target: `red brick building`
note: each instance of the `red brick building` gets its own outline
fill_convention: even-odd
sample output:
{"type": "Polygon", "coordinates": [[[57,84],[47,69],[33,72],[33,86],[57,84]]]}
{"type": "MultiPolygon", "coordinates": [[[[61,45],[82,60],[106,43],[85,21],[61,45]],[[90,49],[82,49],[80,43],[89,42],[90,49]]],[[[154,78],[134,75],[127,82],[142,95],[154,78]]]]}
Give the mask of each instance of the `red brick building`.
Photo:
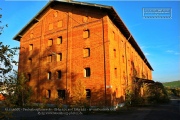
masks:
{"type": "Polygon", "coordinates": [[[84,83],[84,88],[86,91],[86,96],[90,102],[91,105],[96,105],[100,104],[113,105],[123,101],[125,98],[125,91],[134,84],[135,78],[143,78],[148,80],[152,80],[152,68],[145,56],[131,34],[126,27],[121,19],[116,12],[111,6],[107,6],[80,2],[51,1],[20,31],[14,38],[15,40],[20,41],[20,50],[19,65],[18,69],[19,73],[25,73],[29,80],[29,85],[34,89],[34,99],[38,100],[42,100],[43,97],[52,100],[58,98],[62,98],[67,102],[76,91],[72,91],[76,85],[75,81],[79,80],[84,83]]]}

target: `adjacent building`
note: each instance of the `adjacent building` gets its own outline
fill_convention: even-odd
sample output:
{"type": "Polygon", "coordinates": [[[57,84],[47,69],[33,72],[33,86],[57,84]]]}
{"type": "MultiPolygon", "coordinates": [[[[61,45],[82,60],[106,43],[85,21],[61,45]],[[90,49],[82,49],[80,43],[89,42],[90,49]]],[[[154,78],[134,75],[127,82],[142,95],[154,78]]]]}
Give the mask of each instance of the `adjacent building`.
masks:
{"type": "Polygon", "coordinates": [[[152,81],[152,73],[153,69],[133,37],[121,19],[113,8],[114,7],[75,1],[55,1],[50,1],[13,39],[20,42],[20,51],[18,71],[25,74],[29,81],[28,83],[33,89],[34,93],[33,100],[42,101],[42,99],[54,100],[58,98],[62,99],[67,103],[76,92],[73,88],[78,86],[76,81],[81,81],[86,92],[86,96],[89,101],[90,105],[94,105],[103,104],[111,106],[124,101],[125,99],[125,94],[127,89],[131,89],[132,85],[139,79],[144,79],[147,81],[152,81]]]}

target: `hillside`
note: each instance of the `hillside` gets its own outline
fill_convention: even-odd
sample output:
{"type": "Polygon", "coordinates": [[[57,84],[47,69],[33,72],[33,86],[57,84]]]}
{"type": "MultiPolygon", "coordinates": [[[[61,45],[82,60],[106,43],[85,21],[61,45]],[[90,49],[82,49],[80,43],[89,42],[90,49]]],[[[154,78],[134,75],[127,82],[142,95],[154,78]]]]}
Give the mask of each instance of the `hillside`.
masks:
{"type": "Polygon", "coordinates": [[[167,87],[175,88],[179,87],[180,89],[180,80],[176,81],[168,82],[163,83],[164,86],[167,87]]]}

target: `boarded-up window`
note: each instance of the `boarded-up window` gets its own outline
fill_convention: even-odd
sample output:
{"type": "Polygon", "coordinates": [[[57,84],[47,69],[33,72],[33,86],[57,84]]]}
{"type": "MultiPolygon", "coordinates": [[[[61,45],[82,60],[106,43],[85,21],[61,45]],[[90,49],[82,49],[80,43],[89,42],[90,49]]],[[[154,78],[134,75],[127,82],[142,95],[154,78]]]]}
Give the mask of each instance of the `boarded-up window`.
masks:
{"type": "Polygon", "coordinates": [[[57,44],[62,44],[62,36],[61,36],[57,38],[57,44]]]}
{"type": "Polygon", "coordinates": [[[30,35],[30,38],[33,38],[34,34],[32,32],[30,35]]]}
{"type": "Polygon", "coordinates": [[[57,58],[57,61],[62,61],[62,53],[58,53],[57,56],[56,60],[57,58]]]}
{"type": "Polygon", "coordinates": [[[53,28],[53,23],[50,23],[49,26],[49,30],[52,30],[53,28]]]}
{"type": "Polygon", "coordinates": [[[88,22],[88,16],[84,16],[83,18],[83,22],[88,22]]]}
{"type": "Polygon", "coordinates": [[[58,15],[58,11],[55,11],[54,13],[54,17],[57,17],[58,15]]]}
{"type": "Polygon", "coordinates": [[[49,39],[48,42],[48,46],[52,46],[53,44],[53,39],[49,39]]]}
{"type": "Polygon", "coordinates": [[[52,55],[49,55],[47,58],[48,62],[52,62],[52,55]]]}
{"type": "Polygon", "coordinates": [[[57,27],[62,27],[62,21],[63,20],[57,22],[57,27]]]}
{"type": "Polygon", "coordinates": [[[29,47],[29,51],[33,50],[33,44],[30,44],[29,47]]]}
{"type": "Polygon", "coordinates": [[[84,48],[83,51],[83,57],[89,57],[90,55],[90,48],[84,48]]]}
{"type": "Polygon", "coordinates": [[[84,30],[83,33],[83,38],[89,38],[90,36],[90,32],[87,28],[87,30],[84,30]]]}

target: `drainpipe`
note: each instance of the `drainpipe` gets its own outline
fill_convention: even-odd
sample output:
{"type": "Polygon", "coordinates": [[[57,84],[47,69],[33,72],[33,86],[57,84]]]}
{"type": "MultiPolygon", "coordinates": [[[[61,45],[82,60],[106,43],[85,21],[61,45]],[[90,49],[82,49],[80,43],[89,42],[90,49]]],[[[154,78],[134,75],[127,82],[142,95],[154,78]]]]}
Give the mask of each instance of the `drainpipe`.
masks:
{"type": "Polygon", "coordinates": [[[67,90],[68,84],[67,86],[68,82],[67,80],[68,78],[68,39],[69,41],[68,37],[69,33],[68,35],[69,27],[69,11],[67,14],[67,39],[66,50],[67,48],[66,55],[66,105],[67,103],[67,90]]]}
{"type": "Polygon", "coordinates": [[[127,53],[126,49],[127,45],[126,47],[126,42],[128,42],[130,40],[131,36],[131,33],[129,37],[125,43],[125,51],[126,63],[126,79],[127,77],[126,82],[127,87],[128,85],[128,73],[127,60],[127,53]]]}
{"type": "Polygon", "coordinates": [[[104,57],[103,55],[104,59],[104,95],[105,101],[104,102],[106,107],[107,103],[107,99],[106,92],[106,63],[105,59],[106,61],[105,50],[105,44],[104,31],[104,21],[102,17],[102,29],[103,35],[102,33],[103,37],[102,35],[103,41],[103,49],[104,57]]]}

